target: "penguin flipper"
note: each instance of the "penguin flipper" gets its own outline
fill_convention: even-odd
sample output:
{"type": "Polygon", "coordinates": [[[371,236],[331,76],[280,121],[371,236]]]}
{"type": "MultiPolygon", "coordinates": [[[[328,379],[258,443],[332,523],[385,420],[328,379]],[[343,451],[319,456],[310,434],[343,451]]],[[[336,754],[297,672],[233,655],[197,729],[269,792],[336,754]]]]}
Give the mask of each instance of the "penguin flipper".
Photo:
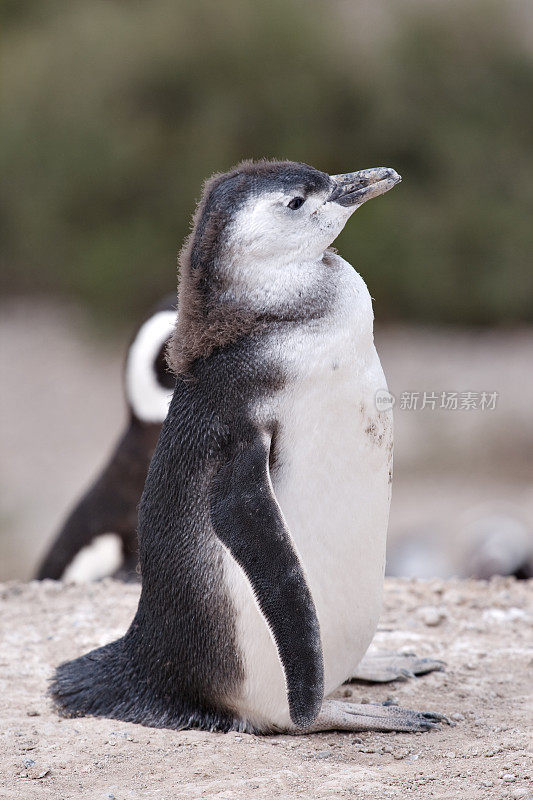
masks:
{"type": "Polygon", "coordinates": [[[290,714],[293,723],[299,727],[309,726],[318,715],[323,700],[324,684],[323,660],[318,619],[311,594],[288,528],[273,491],[269,473],[270,435],[254,427],[233,446],[228,458],[213,480],[210,497],[211,520],[216,534],[246,574],[260,608],[273,635],[285,674],[290,714]]]}

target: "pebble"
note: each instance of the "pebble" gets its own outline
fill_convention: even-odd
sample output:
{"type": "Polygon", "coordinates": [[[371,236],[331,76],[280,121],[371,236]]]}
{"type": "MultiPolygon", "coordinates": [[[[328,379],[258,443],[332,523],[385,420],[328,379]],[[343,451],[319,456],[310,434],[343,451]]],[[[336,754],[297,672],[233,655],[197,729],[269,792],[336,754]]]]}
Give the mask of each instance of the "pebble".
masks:
{"type": "Polygon", "coordinates": [[[516,776],[512,774],[507,774],[503,776],[502,781],[506,783],[511,783],[516,781],[516,776]]]}
{"type": "Polygon", "coordinates": [[[446,618],[446,612],[434,606],[427,606],[429,607],[422,608],[419,613],[422,620],[427,627],[435,627],[442,623],[446,618]]]}
{"type": "Polygon", "coordinates": [[[24,759],[22,763],[25,768],[25,772],[21,773],[21,777],[27,777],[31,779],[40,779],[46,777],[50,772],[50,767],[37,764],[33,759],[24,759]]]}
{"type": "Polygon", "coordinates": [[[454,721],[458,722],[463,721],[465,720],[465,716],[459,712],[455,712],[450,715],[450,718],[454,721]]]}
{"type": "Polygon", "coordinates": [[[410,754],[408,750],[401,749],[394,752],[393,755],[394,759],[398,760],[402,760],[408,756],[410,754]]]}
{"type": "Polygon", "coordinates": [[[533,795],[529,791],[529,790],[524,787],[520,787],[515,789],[511,793],[511,797],[515,800],[529,800],[533,795]]]}

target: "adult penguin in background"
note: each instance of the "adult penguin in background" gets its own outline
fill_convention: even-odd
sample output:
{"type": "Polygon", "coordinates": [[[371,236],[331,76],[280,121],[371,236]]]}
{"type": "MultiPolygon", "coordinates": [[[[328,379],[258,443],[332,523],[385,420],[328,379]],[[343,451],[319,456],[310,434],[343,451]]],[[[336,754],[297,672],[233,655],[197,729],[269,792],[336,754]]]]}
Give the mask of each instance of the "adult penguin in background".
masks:
{"type": "Polygon", "coordinates": [[[138,516],[142,591],[136,616],[124,637],[58,668],[50,691],[65,715],[98,715],[160,727],[224,730],[308,732],[328,729],[421,731],[437,725],[441,715],[371,704],[358,705],[326,698],[354,672],[373,638],[380,612],[391,479],[392,422],[390,413],[376,410],[375,394],[387,386],[374,345],[372,303],[363,279],[329,247],[360,204],[387,191],[401,180],[394,170],[382,167],[333,177],[298,162],[246,162],[208,181],[194,220],[193,232],[182,252],[177,328],[168,355],[178,379],[147,478],[138,516]]]}
{"type": "Polygon", "coordinates": [[[122,563],[114,576],[127,580],[138,580],[137,509],[149,466],[174,388],[175,378],[168,368],[165,355],[166,347],[176,323],[176,297],[172,294],[162,300],[142,323],[129,346],[125,366],[125,392],[128,409],[128,423],[104,469],[67,517],[39,567],[36,579],[58,579],[65,577],[88,579],[93,577],[92,554],[100,559],[98,548],[102,536],[112,533],[118,536],[122,563]]]}

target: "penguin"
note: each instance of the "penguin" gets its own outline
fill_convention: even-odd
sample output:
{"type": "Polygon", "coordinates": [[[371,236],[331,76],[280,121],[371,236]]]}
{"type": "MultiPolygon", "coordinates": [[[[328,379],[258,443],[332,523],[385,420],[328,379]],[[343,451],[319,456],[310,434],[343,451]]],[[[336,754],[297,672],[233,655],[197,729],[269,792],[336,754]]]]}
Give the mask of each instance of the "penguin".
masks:
{"type": "Polygon", "coordinates": [[[138,580],[137,510],[149,465],[172,395],[175,379],[166,362],[165,349],[176,323],[176,299],[173,294],[161,300],[143,321],[130,343],[126,358],[124,376],[125,392],[128,411],[128,422],[108,462],[92,485],[69,514],[41,563],[36,574],[37,580],[66,578],[87,579],[94,576],[92,561],[96,558],[101,576],[102,544],[108,533],[116,534],[119,540],[119,566],[113,577],[125,580],[138,580]]]}
{"type": "Polygon", "coordinates": [[[374,397],[387,386],[373,340],[372,298],[361,276],[330,247],[357,207],[393,188],[401,178],[392,168],[374,168],[332,176],[300,162],[247,161],[208,180],[194,217],[192,232],[181,252],[177,324],[167,352],[177,382],[149,469],[139,509],[139,549],[143,585],[136,615],[124,637],[58,667],[49,690],[60,714],[101,716],[158,727],[227,731],[308,733],[324,730],[423,731],[439,725],[442,715],[387,706],[349,703],[330,697],[353,673],[373,639],[380,613],[392,471],[392,421],[390,411],[378,411],[374,397]]]}
{"type": "Polygon", "coordinates": [[[527,580],[533,577],[533,533],[521,519],[514,515],[512,509],[502,508],[486,508],[483,513],[474,513],[471,519],[463,523],[460,538],[460,577],[471,577],[483,580],[487,580],[494,575],[513,576],[520,580],[527,580]]]}

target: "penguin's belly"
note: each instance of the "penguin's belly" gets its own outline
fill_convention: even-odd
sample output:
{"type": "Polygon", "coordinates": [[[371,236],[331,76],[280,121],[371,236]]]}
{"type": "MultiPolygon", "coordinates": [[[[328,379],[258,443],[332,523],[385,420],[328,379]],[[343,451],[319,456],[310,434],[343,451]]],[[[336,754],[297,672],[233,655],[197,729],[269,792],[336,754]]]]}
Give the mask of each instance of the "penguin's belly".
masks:
{"type": "MultiPolygon", "coordinates": [[[[351,675],[374,636],[380,611],[390,494],[390,472],[392,464],[392,413],[379,413],[375,407],[375,392],[387,385],[371,338],[364,358],[355,358],[351,345],[346,345],[346,330],[340,343],[334,336],[330,345],[312,340],[305,343],[313,369],[304,373],[296,369],[288,386],[282,391],[270,409],[279,423],[276,436],[276,464],[272,471],[273,487],[304,569],[319,617],[325,669],[325,694],[330,693],[351,675]]],[[[237,635],[246,675],[239,698],[230,698],[235,709],[256,725],[286,727],[290,724],[284,675],[275,644],[246,579],[230,555],[226,553],[226,578],[237,612],[237,635]]],[[[303,354],[300,346],[294,351],[303,354]]]]}
{"type": "Polygon", "coordinates": [[[374,634],[380,613],[390,495],[389,471],[392,465],[392,419],[390,414],[379,414],[375,407],[375,392],[387,386],[377,356],[359,374],[346,368],[343,375],[335,375],[342,367],[332,370],[330,386],[324,373],[321,388],[317,381],[316,392],[295,392],[290,416],[282,436],[280,473],[274,476],[273,486],[304,568],[318,614],[324,658],[326,695],[331,692],[350,676],[364,654],[374,634]]]}

